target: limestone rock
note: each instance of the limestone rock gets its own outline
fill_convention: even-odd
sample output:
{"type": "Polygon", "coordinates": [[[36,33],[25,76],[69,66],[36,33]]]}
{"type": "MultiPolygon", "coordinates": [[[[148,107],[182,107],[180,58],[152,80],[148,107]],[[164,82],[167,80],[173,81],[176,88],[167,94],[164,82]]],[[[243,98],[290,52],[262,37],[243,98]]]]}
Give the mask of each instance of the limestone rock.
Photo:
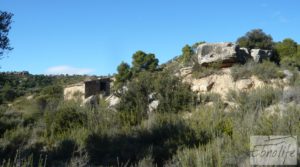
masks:
{"type": "Polygon", "coordinates": [[[120,98],[112,94],[113,95],[109,95],[111,96],[107,97],[105,101],[108,102],[109,106],[109,108],[114,107],[120,103],[120,98]]]}
{"type": "Polygon", "coordinates": [[[270,50],[254,49],[252,49],[251,52],[251,56],[255,62],[262,62],[262,60],[266,60],[271,58],[273,56],[273,52],[270,50]]]}
{"type": "Polygon", "coordinates": [[[159,104],[159,100],[155,100],[151,102],[148,106],[148,113],[152,113],[155,109],[156,110],[159,104]]]}
{"type": "Polygon", "coordinates": [[[184,77],[192,73],[192,67],[184,67],[186,68],[181,68],[180,71],[180,76],[183,77],[184,77]]]}
{"type": "Polygon", "coordinates": [[[191,89],[196,92],[207,92],[211,90],[214,84],[214,82],[210,79],[200,79],[198,80],[194,80],[194,82],[191,89]]]}
{"type": "Polygon", "coordinates": [[[239,90],[245,90],[250,89],[253,85],[254,84],[252,80],[250,79],[241,79],[243,80],[238,80],[236,83],[236,85],[239,90]]]}
{"type": "Polygon", "coordinates": [[[236,62],[237,60],[237,54],[236,49],[237,51],[238,47],[236,44],[230,43],[203,43],[205,44],[200,44],[197,48],[197,52],[198,63],[201,65],[207,65],[211,63],[217,62],[221,62],[221,65],[224,66],[230,66],[236,62]]]}

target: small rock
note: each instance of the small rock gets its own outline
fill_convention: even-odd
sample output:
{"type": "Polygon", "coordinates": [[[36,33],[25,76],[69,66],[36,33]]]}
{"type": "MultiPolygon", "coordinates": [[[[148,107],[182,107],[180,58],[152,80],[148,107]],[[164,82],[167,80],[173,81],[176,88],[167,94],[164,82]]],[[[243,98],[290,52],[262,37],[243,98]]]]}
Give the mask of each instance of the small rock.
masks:
{"type": "Polygon", "coordinates": [[[159,104],[159,100],[155,100],[151,102],[148,106],[148,113],[152,113],[155,109],[156,110],[159,104]]]}

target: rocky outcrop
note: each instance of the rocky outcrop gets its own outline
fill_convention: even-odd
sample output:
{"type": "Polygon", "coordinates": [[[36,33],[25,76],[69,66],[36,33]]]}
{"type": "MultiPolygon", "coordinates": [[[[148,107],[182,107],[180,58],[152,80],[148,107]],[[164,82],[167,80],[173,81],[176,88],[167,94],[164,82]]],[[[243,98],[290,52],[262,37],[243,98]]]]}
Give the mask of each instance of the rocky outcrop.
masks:
{"type": "Polygon", "coordinates": [[[224,101],[226,98],[226,94],[227,96],[228,91],[232,90],[243,91],[247,91],[253,89],[254,89],[265,86],[265,83],[257,78],[257,77],[253,76],[248,79],[244,79],[236,81],[234,81],[231,75],[231,73],[230,68],[225,68],[223,69],[219,69],[221,70],[221,74],[213,74],[206,77],[200,78],[195,78],[191,75],[189,75],[184,78],[183,77],[183,82],[190,84],[191,86],[192,91],[199,93],[203,93],[210,92],[219,94],[222,98],[224,101]]]}
{"type": "Polygon", "coordinates": [[[184,67],[186,68],[181,68],[179,71],[179,75],[178,76],[184,77],[192,73],[192,67],[184,67]]]}
{"type": "Polygon", "coordinates": [[[197,52],[198,63],[201,65],[207,65],[211,63],[218,62],[220,62],[222,66],[230,66],[237,61],[237,53],[238,47],[236,44],[230,43],[203,43],[205,44],[200,44],[197,48],[196,54],[197,52]]]}
{"type": "Polygon", "coordinates": [[[260,62],[263,60],[267,59],[271,59],[274,54],[271,50],[267,50],[257,49],[248,50],[247,48],[240,48],[237,44],[231,43],[203,43],[205,44],[201,44],[197,47],[196,54],[198,59],[198,63],[201,65],[206,66],[212,63],[216,62],[220,63],[221,67],[227,67],[231,66],[235,63],[239,62],[240,63],[245,63],[247,60],[252,59],[256,62],[260,62]]]}
{"type": "Polygon", "coordinates": [[[271,59],[272,55],[273,57],[273,52],[270,50],[254,49],[252,49],[251,52],[251,54],[250,54],[252,58],[255,62],[262,62],[262,60],[267,60],[271,59]]]}

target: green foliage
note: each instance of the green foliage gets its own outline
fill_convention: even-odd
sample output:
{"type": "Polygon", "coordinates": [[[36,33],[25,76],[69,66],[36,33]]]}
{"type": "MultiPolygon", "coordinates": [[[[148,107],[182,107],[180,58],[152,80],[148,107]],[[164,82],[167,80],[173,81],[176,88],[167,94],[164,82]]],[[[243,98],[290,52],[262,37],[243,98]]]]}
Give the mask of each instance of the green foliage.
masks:
{"type": "Polygon", "coordinates": [[[239,64],[235,65],[230,69],[231,71],[231,75],[234,81],[236,81],[240,79],[246,79],[250,78],[253,74],[253,70],[256,66],[256,63],[252,61],[248,61],[247,63],[243,65],[239,64]]]}
{"type": "Polygon", "coordinates": [[[182,63],[185,65],[191,65],[192,61],[192,57],[194,56],[194,51],[191,46],[187,45],[185,45],[182,49],[182,56],[181,54],[182,63]]]}
{"type": "Polygon", "coordinates": [[[157,69],[158,63],[159,62],[158,59],[156,59],[154,54],[150,53],[151,54],[148,54],[142,51],[137,51],[137,52],[133,54],[132,59],[132,70],[134,74],[138,73],[142,71],[155,71],[157,69]]]}
{"type": "Polygon", "coordinates": [[[256,76],[260,79],[266,82],[269,82],[270,80],[271,79],[282,78],[285,76],[281,68],[272,62],[268,61],[265,61],[261,63],[248,62],[244,65],[236,65],[231,68],[231,75],[234,81],[236,81],[240,79],[245,79],[249,78],[254,75],[255,76],[256,76]]]}
{"type": "Polygon", "coordinates": [[[242,47],[245,47],[249,49],[264,49],[271,50],[273,47],[273,40],[271,36],[264,33],[262,29],[254,29],[248,32],[243,36],[237,39],[237,43],[242,47]]]}
{"type": "Polygon", "coordinates": [[[50,113],[49,111],[46,117],[47,132],[49,135],[52,134],[60,134],[70,130],[77,127],[83,126],[86,122],[87,121],[86,114],[83,113],[77,110],[78,109],[73,107],[75,106],[66,106],[62,108],[61,108],[57,111],[54,113],[50,113]]]}
{"type": "Polygon", "coordinates": [[[258,64],[256,65],[258,66],[254,66],[253,70],[253,74],[257,76],[260,79],[266,82],[270,81],[270,79],[281,78],[285,77],[284,76],[284,74],[279,67],[275,64],[269,61],[265,61],[265,62],[258,64]]]}
{"type": "Polygon", "coordinates": [[[128,90],[121,96],[121,100],[118,108],[120,111],[127,112],[131,112],[135,113],[139,115],[138,117],[141,118],[145,116],[147,112],[149,101],[148,96],[152,93],[153,93],[154,89],[150,82],[153,81],[153,74],[148,72],[141,72],[143,73],[139,73],[137,77],[132,80],[128,85],[127,88],[128,90]]]}
{"type": "Polygon", "coordinates": [[[278,54],[281,60],[282,61],[280,63],[284,66],[290,67],[294,68],[294,67],[298,68],[299,71],[300,69],[300,51],[296,42],[293,40],[289,38],[288,38],[286,39],[285,39],[281,42],[276,43],[275,47],[276,51],[278,54]]]}
{"type": "Polygon", "coordinates": [[[39,94],[42,89],[51,85],[62,86],[69,84],[77,83],[78,82],[84,80],[85,76],[77,76],[79,75],[71,76],[63,76],[65,75],[57,76],[36,75],[32,75],[27,72],[9,72],[5,73],[0,73],[0,85],[5,86],[5,90],[3,86],[0,90],[0,104],[4,103],[11,102],[17,98],[23,96],[27,94],[39,94]]]}
{"type": "MultiPolygon", "coordinates": [[[[120,94],[121,102],[116,109],[109,108],[102,99],[98,107],[81,106],[75,101],[67,102],[63,101],[62,85],[74,82],[82,77],[54,78],[56,77],[26,75],[19,78],[13,75],[0,74],[0,84],[4,86],[0,93],[11,89],[16,91],[17,95],[12,105],[0,105],[0,163],[9,166],[17,166],[18,162],[29,164],[24,166],[144,166],[244,166],[240,162],[249,157],[249,137],[253,135],[295,135],[300,134],[299,116],[300,112],[299,107],[292,105],[284,112],[269,112],[269,106],[280,103],[299,103],[299,90],[300,76],[295,69],[295,76],[291,80],[292,92],[278,90],[269,86],[243,92],[230,91],[227,96],[228,103],[236,104],[235,110],[231,112],[223,112],[227,109],[220,95],[212,93],[195,95],[190,89],[189,85],[183,83],[179,77],[174,76],[173,66],[161,71],[157,70],[157,65],[140,65],[143,56],[136,56],[138,69],[133,77],[128,74],[134,69],[124,62],[118,68],[119,81],[124,84],[124,90],[120,94]],[[155,100],[159,101],[158,108],[152,112],[148,112],[148,105],[155,100]],[[34,92],[32,100],[18,96],[34,92]],[[212,105],[206,104],[213,101],[212,105]],[[15,156],[17,161],[13,161],[15,156]]],[[[248,63],[243,66],[237,66],[232,68],[233,78],[237,80],[255,75],[266,81],[272,78],[282,78],[281,68],[270,62],[259,64],[248,63]]],[[[209,74],[218,73],[220,67],[217,63],[207,67],[195,66],[193,72],[198,72],[198,78],[209,74]]]]}
{"type": "Polygon", "coordinates": [[[282,58],[281,63],[284,67],[285,66],[295,68],[299,71],[300,69],[300,52],[295,55],[290,57],[286,57],[282,58]]]}
{"type": "Polygon", "coordinates": [[[49,86],[42,89],[42,90],[39,95],[36,99],[37,103],[41,110],[49,109],[50,110],[55,110],[60,102],[63,98],[63,88],[60,86],[49,86]]]}
{"type": "Polygon", "coordinates": [[[2,90],[1,94],[2,98],[1,97],[2,101],[7,101],[11,102],[12,101],[18,96],[16,91],[13,89],[12,88],[8,82],[6,82],[2,89],[2,90]]]}
{"type": "Polygon", "coordinates": [[[297,46],[298,46],[296,42],[293,39],[287,38],[282,41],[283,42],[276,43],[275,48],[281,59],[285,57],[289,57],[294,56],[297,52],[297,46]]]}
{"type": "Polygon", "coordinates": [[[159,112],[179,112],[185,110],[189,110],[192,105],[194,104],[195,95],[192,91],[191,93],[190,87],[188,84],[182,83],[182,82],[179,78],[169,74],[170,73],[164,72],[160,72],[156,77],[153,84],[154,86],[154,91],[156,94],[157,99],[159,100],[159,104],[157,110],[159,112]]]}
{"type": "Polygon", "coordinates": [[[178,112],[184,110],[188,110],[189,106],[193,105],[195,95],[190,91],[190,87],[186,84],[182,83],[178,78],[166,72],[151,73],[147,72],[142,72],[128,84],[128,89],[121,97],[121,101],[119,105],[118,109],[122,111],[132,112],[138,115],[139,118],[147,117],[146,116],[148,109],[148,105],[154,100],[158,100],[159,104],[157,110],[157,111],[162,112],[178,112]]]}
{"type": "Polygon", "coordinates": [[[10,30],[12,21],[13,14],[8,12],[0,11],[0,58],[2,57],[5,50],[11,50],[12,48],[10,46],[10,41],[8,37],[8,34],[10,30]]]}
{"type": "Polygon", "coordinates": [[[118,88],[121,88],[124,84],[125,86],[126,82],[130,80],[132,76],[131,68],[130,67],[127,63],[123,62],[117,67],[117,70],[118,72],[115,77],[116,79],[115,84],[116,84],[118,88]]]}
{"type": "Polygon", "coordinates": [[[260,111],[269,106],[276,103],[280,101],[281,95],[281,91],[273,88],[271,87],[263,87],[254,90],[248,93],[244,91],[239,92],[235,91],[229,91],[227,95],[227,99],[234,102],[239,105],[239,109],[243,112],[249,112],[260,111]]]}

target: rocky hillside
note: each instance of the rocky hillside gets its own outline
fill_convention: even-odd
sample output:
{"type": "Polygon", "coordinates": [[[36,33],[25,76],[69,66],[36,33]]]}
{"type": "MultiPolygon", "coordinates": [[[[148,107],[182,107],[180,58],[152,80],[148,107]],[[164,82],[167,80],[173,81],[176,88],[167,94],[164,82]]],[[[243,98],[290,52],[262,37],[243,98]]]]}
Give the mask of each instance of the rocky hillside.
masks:
{"type": "MultiPolygon", "coordinates": [[[[300,76],[297,62],[293,60],[285,65],[276,61],[276,51],[266,49],[247,49],[233,43],[198,43],[192,47],[185,46],[182,55],[165,64],[158,66],[158,61],[153,54],[137,51],[133,56],[132,66],[122,62],[118,68],[118,73],[112,78],[92,78],[78,85],[77,83],[86,79],[84,76],[54,79],[51,83],[46,80],[39,82],[39,77],[31,81],[35,83],[41,83],[36,86],[29,86],[21,84],[30,82],[15,82],[17,78],[2,78],[2,83],[12,84],[16,83],[15,88],[25,88],[25,93],[0,105],[0,163],[6,166],[19,166],[20,163],[36,166],[168,166],[249,166],[249,138],[254,135],[290,135],[294,136],[300,134],[299,120],[300,116],[300,76]],[[110,90],[110,96],[102,93],[106,90],[110,90]],[[37,91],[29,91],[29,88],[37,88],[37,91]]],[[[6,86],[5,95],[9,95],[12,89],[6,86]]]]}

